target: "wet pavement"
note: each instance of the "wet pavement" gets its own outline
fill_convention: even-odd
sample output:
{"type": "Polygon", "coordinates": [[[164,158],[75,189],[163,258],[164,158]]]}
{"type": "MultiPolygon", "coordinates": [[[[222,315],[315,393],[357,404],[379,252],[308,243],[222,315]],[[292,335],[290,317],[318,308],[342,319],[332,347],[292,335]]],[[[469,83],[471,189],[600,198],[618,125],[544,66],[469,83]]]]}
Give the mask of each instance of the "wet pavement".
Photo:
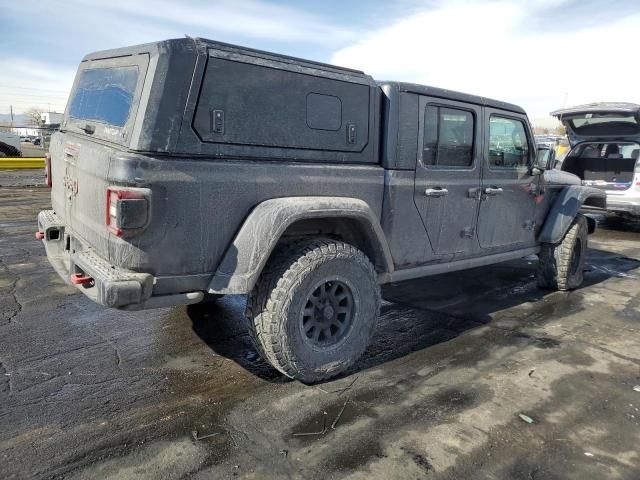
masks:
{"type": "Polygon", "coordinates": [[[539,291],[535,286],[535,258],[388,286],[384,290],[385,302],[373,344],[350,372],[331,382],[309,387],[283,378],[260,360],[245,333],[242,297],[227,297],[217,304],[137,312],[118,312],[97,306],[59,279],[47,263],[42,245],[33,238],[35,213],[49,206],[47,189],[18,187],[0,189],[0,478],[139,478],[146,479],[213,478],[458,479],[463,478],[530,479],[640,478],[640,455],[640,377],[640,225],[599,216],[601,227],[590,239],[585,287],[569,293],[539,291]]]}

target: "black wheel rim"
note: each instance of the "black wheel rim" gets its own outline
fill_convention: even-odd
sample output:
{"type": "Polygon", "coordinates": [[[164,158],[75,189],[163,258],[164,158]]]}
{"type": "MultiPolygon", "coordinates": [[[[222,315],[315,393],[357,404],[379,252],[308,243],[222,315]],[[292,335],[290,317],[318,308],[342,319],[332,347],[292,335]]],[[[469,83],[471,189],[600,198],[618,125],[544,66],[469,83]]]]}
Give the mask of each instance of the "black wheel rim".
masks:
{"type": "Polygon", "coordinates": [[[582,253],[582,244],[580,240],[577,240],[572,253],[570,264],[570,269],[571,275],[575,275],[577,273],[580,266],[582,253]]]}
{"type": "Polygon", "coordinates": [[[348,333],[353,322],[355,311],[355,304],[353,294],[349,286],[340,280],[331,280],[320,284],[309,296],[304,305],[300,325],[304,340],[315,347],[325,348],[335,345],[344,339],[348,333]]]}

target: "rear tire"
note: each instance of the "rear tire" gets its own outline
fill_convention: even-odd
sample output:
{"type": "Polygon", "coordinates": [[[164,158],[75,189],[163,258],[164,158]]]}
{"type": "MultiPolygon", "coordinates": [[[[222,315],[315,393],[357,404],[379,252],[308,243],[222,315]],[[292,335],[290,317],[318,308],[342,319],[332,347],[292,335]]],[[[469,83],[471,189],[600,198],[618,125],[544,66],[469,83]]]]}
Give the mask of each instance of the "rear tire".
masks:
{"type": "Polygon", "coordinates": [[[288,377],[309,383],[325,380],[346,370],[362,355],[369,343],[375,328],[380,306],[380,291],[375,270],[371,262],[362,251],[349,244],[329,239],[316,239],[282,246],[270,259],[248,299],[246,313],[250,334],[258,352],[275,368],[288,377]]]}
{"type": "Polygon", "coordinates": [[[578,213],[573,222],[560,243],[556,244],[543,244],[539,256],[538,277],[538,287],[548,289],[554,289],[565,291],[577,288],[583,283],[585,258],[588,242],[588,228],[586,216],[578,213]]]}

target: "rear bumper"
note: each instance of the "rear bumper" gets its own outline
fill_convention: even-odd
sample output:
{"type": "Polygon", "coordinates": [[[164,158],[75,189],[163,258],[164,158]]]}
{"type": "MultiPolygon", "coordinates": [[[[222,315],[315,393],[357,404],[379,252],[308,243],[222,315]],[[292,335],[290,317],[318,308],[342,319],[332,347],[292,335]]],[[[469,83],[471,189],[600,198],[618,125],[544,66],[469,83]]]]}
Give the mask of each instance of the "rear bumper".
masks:
{"type": "Polygon", "coordinates": [[[617,196],[613,197],[609,194],[607,197],[607,210],[612,212],[619,213],[628,213],[628,214],[640,216],[640,195],[637,199],[631,200],[626,200],[617,196]]]}
{"type": "Polygon", "coordinates": [[[44,244],[48,259],[55,270],[67,283],[75,286],[93,301],[107,307],[134,310],[157,308],[180,304],[197,303],[205,297],[203,292],[190,292],[153,296],[153,288],[156,280],[152,274],[135,272],[112,265],[96,253],[94,249],[75,238],[71,249],[70,235],[60,217],[54,211],[49,210],[38,213],[38,232],[44,244]],[[72,282],[71,276],[91,279],[80,283],[72,282]]]}

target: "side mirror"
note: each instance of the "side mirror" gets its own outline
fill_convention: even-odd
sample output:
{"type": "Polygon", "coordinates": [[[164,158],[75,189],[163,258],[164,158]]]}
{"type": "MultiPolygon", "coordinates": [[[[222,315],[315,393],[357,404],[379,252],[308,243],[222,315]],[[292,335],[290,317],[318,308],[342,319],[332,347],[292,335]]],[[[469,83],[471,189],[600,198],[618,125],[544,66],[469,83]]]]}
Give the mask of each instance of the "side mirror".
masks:
{"type": "Polygon", "coordinates": [[[545,146],[537,148],[536,159],[532,169],[532,173],[538,175],[545,171],[553,168],[555,163],[555,150],[545,146]]]}

